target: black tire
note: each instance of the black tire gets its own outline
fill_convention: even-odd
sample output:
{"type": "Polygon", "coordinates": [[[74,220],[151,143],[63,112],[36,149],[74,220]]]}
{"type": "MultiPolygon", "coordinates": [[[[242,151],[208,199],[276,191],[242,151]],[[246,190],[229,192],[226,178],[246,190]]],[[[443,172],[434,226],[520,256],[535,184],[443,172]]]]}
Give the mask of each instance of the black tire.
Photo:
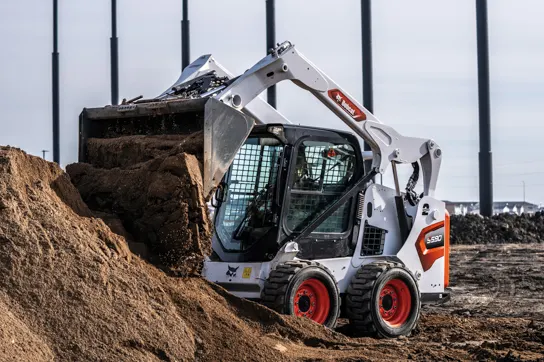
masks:
{"type": "Polygon", "coordinates": [[[361,267],[352,279],[346,294],[346,314],[355,333],[360,335],[391,338],[409,335],[416,326],[419,320],[421,309],[421,301],[419,288],[417,283],[409,271],[401,263],[385,262],[374,262],[361,267]],[[394,311],[392,308],[391,285],[403,285],[402,292],[405,299],[398,297],[402,294],[394,294],[394,311]],[[385,318],[397,319],[394,325],[385,318]],[[383,303],[383,316],[380,310],[380,303],[383,303]],[[408,287],[409,293],[404,290],[404,286],[408,287]],[[383,298],[380,302],[380,295],[383,291],[383,298]]]}
{"type": "MultiPolygon", "coordinates": [[[[337,284],[333,276],[327,268],[316,262],[300,260],[278,264],[275,269],[271,271],[265,283],[261,296],[262,303],[266,306],[282,314],[291,315],[297,315],[295,311],[299,312],[298,316],[303,311],[310,299],[305,303],[304,297],[298,297],[298,303],[295,303],[296,293],[304,288],[303,283],[308,284],[316,280],[326,287],[329,306],[327,313],[320,309],[322,315],[326,314],[326,319],[320,323],[331,329],[335,327],[340,313],[340,295],[337,284]]],[[[314,317],[318,315],[316,314],[309,318],[319,323],[314,317]]],[[[310,313],[312,307],[308,305],[310,313]]],[[[322,299],[323,303],[327,302],[322,299]]]]}

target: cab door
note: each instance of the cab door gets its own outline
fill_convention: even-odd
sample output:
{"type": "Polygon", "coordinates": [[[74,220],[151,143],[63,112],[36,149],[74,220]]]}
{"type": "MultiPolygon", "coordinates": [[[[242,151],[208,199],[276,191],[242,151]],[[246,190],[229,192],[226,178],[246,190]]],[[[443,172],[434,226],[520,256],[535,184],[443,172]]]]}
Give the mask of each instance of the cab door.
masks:
{"type": "MultiPolygon", "coordinates": [[[[340,197],[362,174],[362,161],[358,144],[345,137],[339,137],[332,133],[331,137],[317,136],[304,137],[295,144],[293,153],[282,215],[283,228],[286,235],[293,236],[318,217],[329,205],[340,197]]],[[[352,197],[327,218],[307,237],[297,240],[301,251],[297,256],[306,259],[313,259],[348,256],[353,254],[354,246],[352,242],[353,230],[356,202],[356,197],[352,197]]]]}

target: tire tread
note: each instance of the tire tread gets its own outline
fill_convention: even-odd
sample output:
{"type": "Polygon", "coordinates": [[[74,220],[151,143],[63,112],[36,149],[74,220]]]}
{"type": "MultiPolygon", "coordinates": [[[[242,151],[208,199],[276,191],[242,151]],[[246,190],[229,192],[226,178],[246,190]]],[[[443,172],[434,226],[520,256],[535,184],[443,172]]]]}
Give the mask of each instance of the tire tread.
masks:
{"type": "MultiPolygon", "coordinates": [[[[269,276],[265,282],[264,287],[261,293],[261,303],[267,307],[281,314],[287,314],[287,304],[285,300],[289,284],[300,270],[310,267],[315,267],[321,269],[331,276],[334,281],[334,278],[328,269],[320,263],[307,260],[297,260],[295,261],[289,261],[279,264],[270,272],[269,276]]],[[[340,307],[341,300],[339,297],[338,303],[340,307]]]]}
{"type": "MultiPolygon", "coordinates": [[[[354,276],[346,292],[346,314],[355,333],[375,337],[384,337],[378,330],[372,317],[372,310],[373,306],[372,299],[373,290],[380,276],[389,269],[398,268],[407,269],[400,263],[385,261],[381,261],[368,264],[360,268],[354,276]]],[[[421,306],[421,302],[419,300],[419,310],[421,306]]]]}

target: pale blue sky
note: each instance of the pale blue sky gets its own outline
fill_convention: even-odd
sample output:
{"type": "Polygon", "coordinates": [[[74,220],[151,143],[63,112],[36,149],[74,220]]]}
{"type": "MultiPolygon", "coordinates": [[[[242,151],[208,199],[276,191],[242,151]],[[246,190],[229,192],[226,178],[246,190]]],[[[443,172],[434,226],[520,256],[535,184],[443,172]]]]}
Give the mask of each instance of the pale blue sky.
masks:
{"type": "MultiPolygon", "coordinates": [[[[478,199],[478,131],[475,11],[474,0],[373,0],[375,113],[378,117],[404,134],[435,139],[443,148],[445,154],[436,196],[446,199],[478,199]]],[[[540,159],[540,146],[544,132],[544,30],[541,20],[544,16],[544,3],[537,0],[490,0],[489,4],[492,131],[495,181],[494,195],[497,200],[520,200],[523,196],[522,181],[526,182],[527,201],[544,202],[544,164],[540,159]]],[[[0,1],[0,34],[2,42],[0,53],[0,143],[17,146],[32,154],[41,155],[41,149],[51,149],[51,54],[52,48],[51,1],[38,0],[0,1]]],[[[105,0],[92,2],[60,0],[61,128],[61,163],[65,165],[77,160],[78,116],[83,107],[104,106],[110,101],[109,70],[110,2],[105,0]]],[[[181,0],[119,0],[120,98],[131,98],[141,94],[147,97],[158,95],[179,77],[181,0]]],[[[313,62],[358,99],[362,98],[361,73],[360,6],[357,0],[328,1],[322,0],[277,0],[277,41],[290,40],[313,62]]],[[[265,0],[194,0],[190,2],[191,37],[191,58],[211,52],[222,64],[235,73],[241,73],[265,55],[265,0]]],[[[318,102],[292,84],[279,84],[278,89],[278,109],[293,121],[305,124],[345,127],[318,102]]]]}

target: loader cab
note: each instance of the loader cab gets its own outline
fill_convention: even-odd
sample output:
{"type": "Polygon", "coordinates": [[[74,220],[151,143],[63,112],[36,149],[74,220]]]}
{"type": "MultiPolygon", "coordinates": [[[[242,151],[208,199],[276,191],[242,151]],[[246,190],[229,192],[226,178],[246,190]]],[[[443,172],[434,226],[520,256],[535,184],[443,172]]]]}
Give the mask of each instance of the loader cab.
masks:
{"type": "MultiPolygon", "coordinates": [[[[215,215],[212,259],[233,262],[268,261],[272,259],[287,238],[295,236],[307,225],[318,217],[323,210],[364,174],[360,145],[358,139],[350,133],[318,128],[289,125],[264,125],[255,127],[236,155],[234,160],[224,177],[215,195],[215,215]]],[[[353,229],[356,201],[353,197],[328,217],[306,238],[297,240],[301,249],[300,257],[312,259],[353,255],[353,229]]]]}

